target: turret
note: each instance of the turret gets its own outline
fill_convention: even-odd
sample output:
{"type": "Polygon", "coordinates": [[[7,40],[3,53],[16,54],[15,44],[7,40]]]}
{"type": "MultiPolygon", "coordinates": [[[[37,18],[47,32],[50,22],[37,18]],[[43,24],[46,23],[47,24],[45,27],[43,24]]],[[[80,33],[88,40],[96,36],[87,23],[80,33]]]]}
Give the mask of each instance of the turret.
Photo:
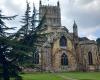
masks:
{"type": "Polygon", "coordinates": [[[73,28],[73,32],[74,36],[78,37],[78,30],[76,22],[74,20],[73,28]]]}
{"type": "Polygon", "coordinates": [[[78,71],[83,70],[83,66],[82,68],[83,64],[83,55],[81,53],[79,41],[78,32],[78,28],[76,22],[74,20],[73,29],[73,40],[75,52],[76,59],[77,65],[77,69],[78,71]]]}
{"type": "Polygon", "coordinates": [[[42,5],[42,1],[40,0],[39,5],[40,7],[42,5]]]}
{"type": "Polygon", "coordinates": [[[74,20],[73,29],[73,37],[74,41],[74,45],[76,48],[79,42],[78,35],[78,30],[76,22],[74,20]]]}
{"type": "Polygon", "coordinates": [[[59,8],[60,6],[60,4],[58,0],[57,5],[59,8]]]}

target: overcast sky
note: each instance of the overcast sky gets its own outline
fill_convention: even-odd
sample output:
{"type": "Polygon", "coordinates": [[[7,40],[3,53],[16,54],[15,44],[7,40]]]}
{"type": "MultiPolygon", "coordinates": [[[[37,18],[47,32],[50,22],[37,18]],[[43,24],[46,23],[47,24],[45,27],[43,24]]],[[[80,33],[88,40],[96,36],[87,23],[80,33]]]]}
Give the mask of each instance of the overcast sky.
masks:
{"type": "MultiPolygon", "coordinates": [[[[72,27],[74,20],[75,20],[78,26],[78,30],[79,36],[83,37],[85,36],[89,38],[90,39],[96,40],[96,38],[100,37],[100,0],[59,0],[60,1],[61,13],[62,21],[62,25],[67,27],[71,33],[72,31],[72,27]]],[[[10,26],[14,26],[20,28],[21,24],[20,25],[21,17],[22,16],[23,16],[25,11],[26,5],[26,0],[0,0],[0,9],[2,10],[3,14],[10,16],[10,15],[14,15],[16,14],[20,16],[18,17],[17,17],[15,21],[13,21],[7,22],[7,25],[10,26]]],[[[57,2],[58,0],[42,0],[42,4],[47,4],[49,3],[51,5],[57,5],[57,2]]],[[[39,0],[28,0],[30,3],[31,9],[32,7],[33,2],[34,2],[38,10],[39,2],[39,0]]]]}

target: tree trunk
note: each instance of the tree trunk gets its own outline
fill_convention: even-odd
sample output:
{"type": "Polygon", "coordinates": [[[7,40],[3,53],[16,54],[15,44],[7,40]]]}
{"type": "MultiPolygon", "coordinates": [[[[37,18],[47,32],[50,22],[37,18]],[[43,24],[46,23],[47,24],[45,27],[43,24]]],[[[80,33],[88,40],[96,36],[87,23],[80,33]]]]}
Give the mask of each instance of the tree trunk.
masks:
{"type": "Polygon", "coordinates": [[[1,53],[0,54],[0,63],[2,64],[3,72],[2,71],[3,75],[3,80],[9,80],[9,73],[8,68],[8,64],[6,60],[4,55],[1,53]]]}
{"type": "Polygon", "coordinates": [[[0,48],[0,63],[2,64],[3,70],[3,80],[10,80],[8,68],[8,63],[5,57],[6,56],[2,54],[4,53],[6,48],[8,47],[6,45],[4,48],[0,48]]]}
{"type": "Polygon", "coordinates": [[[7,62],[4,61],[3,66],[3,79],[6,80],[10,80],[8,68],[7,62]]]}

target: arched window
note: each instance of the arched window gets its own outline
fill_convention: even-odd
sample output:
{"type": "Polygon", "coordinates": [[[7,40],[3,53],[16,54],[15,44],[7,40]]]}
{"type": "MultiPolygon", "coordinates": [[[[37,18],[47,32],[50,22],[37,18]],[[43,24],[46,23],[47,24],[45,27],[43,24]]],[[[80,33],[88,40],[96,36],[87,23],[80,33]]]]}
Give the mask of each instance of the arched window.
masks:
{"type": "Polygon", "coordinates": [[[35,64],[39,64],[39,53],[37,52],[33,54],[33,63],[35,64]]]}
{"type": "Polygon", "coordinates": [[[68,65],[68,58],[66,54],[64,52],[61,57],[61,65],[68,65]]]}
{"type": "Polygon", "coordinates": [[[65,47],[66,47],[67,43],[67,41],[65,37],[63,35],[60,39],[60,46],[65,47]]]}
{"type": "Polygon", "coordinates": [[[89,51],[88,56],[89,65],[93,65],[92,53],[90,52],[89,51]]]}

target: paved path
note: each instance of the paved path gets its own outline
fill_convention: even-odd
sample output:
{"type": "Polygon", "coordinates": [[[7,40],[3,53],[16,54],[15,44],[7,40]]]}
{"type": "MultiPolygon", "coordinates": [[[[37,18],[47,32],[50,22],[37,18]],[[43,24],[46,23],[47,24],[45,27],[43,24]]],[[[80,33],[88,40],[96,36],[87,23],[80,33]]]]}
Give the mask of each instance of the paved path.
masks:
{"type": "Polygon", "coordinates": [[[57,74],[56,75],[64,79],[65,80],[77,80],[79,79],[74,79],[63,75],[57,74]]]}

